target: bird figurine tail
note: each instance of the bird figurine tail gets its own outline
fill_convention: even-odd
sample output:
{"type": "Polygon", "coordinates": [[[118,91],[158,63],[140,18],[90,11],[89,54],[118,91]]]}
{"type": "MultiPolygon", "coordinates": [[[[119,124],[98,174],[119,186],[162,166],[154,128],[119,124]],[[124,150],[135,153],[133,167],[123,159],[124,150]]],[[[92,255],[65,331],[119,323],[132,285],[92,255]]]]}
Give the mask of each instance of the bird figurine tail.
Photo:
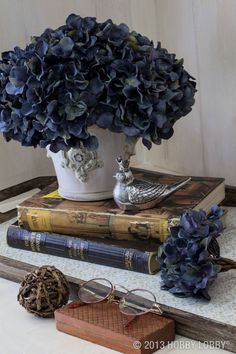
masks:
{"type": "Polygon", "coordinates": [[[173,184],[167,186],[165,193],[165,195],[166,197],[175,192],[179,189],[186,185],[187,183],[191,181],[191,177],[189,177],[173,184]]]}

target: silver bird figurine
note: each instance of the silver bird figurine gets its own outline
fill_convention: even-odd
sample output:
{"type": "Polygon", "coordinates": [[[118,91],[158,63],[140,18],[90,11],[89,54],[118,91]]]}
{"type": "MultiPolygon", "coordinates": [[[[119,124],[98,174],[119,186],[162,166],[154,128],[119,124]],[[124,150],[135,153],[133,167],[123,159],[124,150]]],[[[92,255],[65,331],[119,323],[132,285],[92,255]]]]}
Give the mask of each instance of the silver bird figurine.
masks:
{"type": "Polygon", "coordinates": [[[125,211],[136,211],[153,208],[153,207],[185,185],[192,179],[188,178],[174,184],[168,185],[167,184],[155,183],[143,180],[136,179],[133,175],[129,166],[129,160],[123,160],[120,156],[116,160],[119,166],[119,172],[114,176],[117,181],[113,191],[113,196],[115,201],[119,208],[125,211]]]}

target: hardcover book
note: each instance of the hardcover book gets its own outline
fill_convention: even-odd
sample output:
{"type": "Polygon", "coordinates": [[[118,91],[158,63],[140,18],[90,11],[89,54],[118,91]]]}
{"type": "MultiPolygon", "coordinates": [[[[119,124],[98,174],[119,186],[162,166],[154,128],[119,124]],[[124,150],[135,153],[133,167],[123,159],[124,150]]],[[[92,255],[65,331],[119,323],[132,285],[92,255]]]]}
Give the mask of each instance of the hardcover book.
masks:
{"type": "MultiPolygon", "coordinates": [[[[202,209],[209,213],[211,205],[220,203],[225,198],[225,192],[224,179],[220,178],[192,177],[192,180],[186,185],[154,208],[135,213],[125,212],[119,209],[113,200],[109,200],[92,202],[82,202],[65,200],[59,197],[55,192],[57,188],[56,182],[23,202],[18,207],[18,220],[21,227],[33,231],[44,231],[77,236],[81,237],[85,236],[105,238],[132,240],[154,238],[159,239],[160,243],[164,241],[168,235],[169,226],[176,221],[184,210],[189,209],[202,209]]],[[[147,172],[136,172],[134,174],[137,178],[169,184],[175,183],[182,180],[183,176],[177,176],[147,172]]]]}
{"type": "Polygon", "coordinates": [[[159,263],[157,259],[158,243],[154,242],[148,246],[145,241],[142,248],[139,244],[139,249],[129,248],[129,245],[122,245],[122,240],[119,245],[118,242],[114,243],[108,240],[104,240],[103,242],[96,242],[93,240],[52,233],[42,232],[35,232],[26,230],[16,225],[12,225],[8,227],[7,236],[7,241],[8,245],[15,248],[64,257],[113,267],[135,271],[150,274],[156,273],[159,269],[159,263]]]}

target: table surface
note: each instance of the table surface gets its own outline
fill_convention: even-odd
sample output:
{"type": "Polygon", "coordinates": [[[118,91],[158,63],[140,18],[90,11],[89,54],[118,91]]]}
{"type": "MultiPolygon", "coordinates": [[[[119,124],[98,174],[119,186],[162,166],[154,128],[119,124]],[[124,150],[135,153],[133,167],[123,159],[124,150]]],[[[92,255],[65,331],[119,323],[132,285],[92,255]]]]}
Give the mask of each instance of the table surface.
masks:
{"type": "MultiPolygon", "coordinates": [[[[56,330],[54,319],[46,319],[38,318],[26,312],[24,308],[19,305],[16,299],[19,288],[19,284],[14,283],[0,278],[0,292],[1,296],[0,307],[0,353],[3,354],[80,354],[116,354],[117,352],[72,336],[60,332],[56,330]]],[[[188,339],[184,337],[177,336],[177,340],[168,347],[162,349],[157,353],[167,353],[176,354],[185,352],[189,354],[207,353],[216,354],[225,354],[230,352],[219,349],[211,349],[211,343],[202,343],[188,339]]]]}

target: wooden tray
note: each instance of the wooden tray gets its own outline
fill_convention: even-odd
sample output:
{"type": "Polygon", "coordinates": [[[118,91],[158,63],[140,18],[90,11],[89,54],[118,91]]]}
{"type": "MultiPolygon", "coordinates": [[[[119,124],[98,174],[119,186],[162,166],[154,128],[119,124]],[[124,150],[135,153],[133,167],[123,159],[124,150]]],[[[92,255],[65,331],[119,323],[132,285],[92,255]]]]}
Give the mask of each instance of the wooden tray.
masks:
{"type": "Polygon", "coordinates": [[[123,323],[131,316],[125,316],[121,313],[117,304],[102,302],[101,303],[84,305],[73,308],[69,305],[64,306],[55,312],[56,325],[57,329],[63,332],[118,351],[129,354],[147,354],[155,352],[157,349],[162,348],[168,343],[174,340],[175,336],[175,328],[174,321],[170,319],[150,313],[135,317],[125,328],[123,323]]]}
{"type": "MultiPolygon", "coordinates": [[[[164,310],[167,317],[175,320],[176,326],[176,333],[200,341],[224,341],[224,349],[229,350],[236,353],[236,324],[230,324],[210,319],[206,317],[181,310],[171,306],[162,305],[162,309],[164,310]]],[[[0,255],[0,277],[19,283],[27,273],[33,270],[36,266],[34,265],[0,255]]],[[[40,177],[6,189],[0,192],[0,201],[7,199],[34,188],[39,188],[48,184],[55,180],[55,177],[40,177]]],[[[224,205],[236,207],[236,187],[227,186],[226,189],[226,198],[223,203],[224,205]]],[[[76,299],[78,289],[81,281],[80,279],[68,276],[71,288],[71,298],[76,299]]],[[[0,214],[0,223],[10,219],[16,216],[16,209],[0,214]]]]}
{"type": "MultiPolygon", "coordinates": [[[[56,180],[57,179],[53,176],[43,176],[41,177],[37,177],[27,181],[18,184],[0,191],[0,202],[16,196],[29,191],[36,188],[42,189],[56,180]]],[[[0,224],[17,216],[17,212],[16,208],[13,209],[3,213],[1,211],[0,214],[0,224]]]]}
{"type": "MultiPolygon", "coordinates": [[[[176,328],[176,333],[187,337],[193,339],[201,341],[224,341],[224,349],[231,351],[236,353],[236,325],[231,325],[204,317],[169,306],[162,304],[162,308],[164,311],[166,317],[175,320],[176,328]]],[[[13,259],[2,256],[0,256],[0,277],[19,283],[24,277],[29,272],[36,268],[36,266],[13,259]]],[[[70,283],[70,291],[71,299],[76,299],[77,297],[79,285],[83,280],[69,276],[67,278],[70,283]]]]}

